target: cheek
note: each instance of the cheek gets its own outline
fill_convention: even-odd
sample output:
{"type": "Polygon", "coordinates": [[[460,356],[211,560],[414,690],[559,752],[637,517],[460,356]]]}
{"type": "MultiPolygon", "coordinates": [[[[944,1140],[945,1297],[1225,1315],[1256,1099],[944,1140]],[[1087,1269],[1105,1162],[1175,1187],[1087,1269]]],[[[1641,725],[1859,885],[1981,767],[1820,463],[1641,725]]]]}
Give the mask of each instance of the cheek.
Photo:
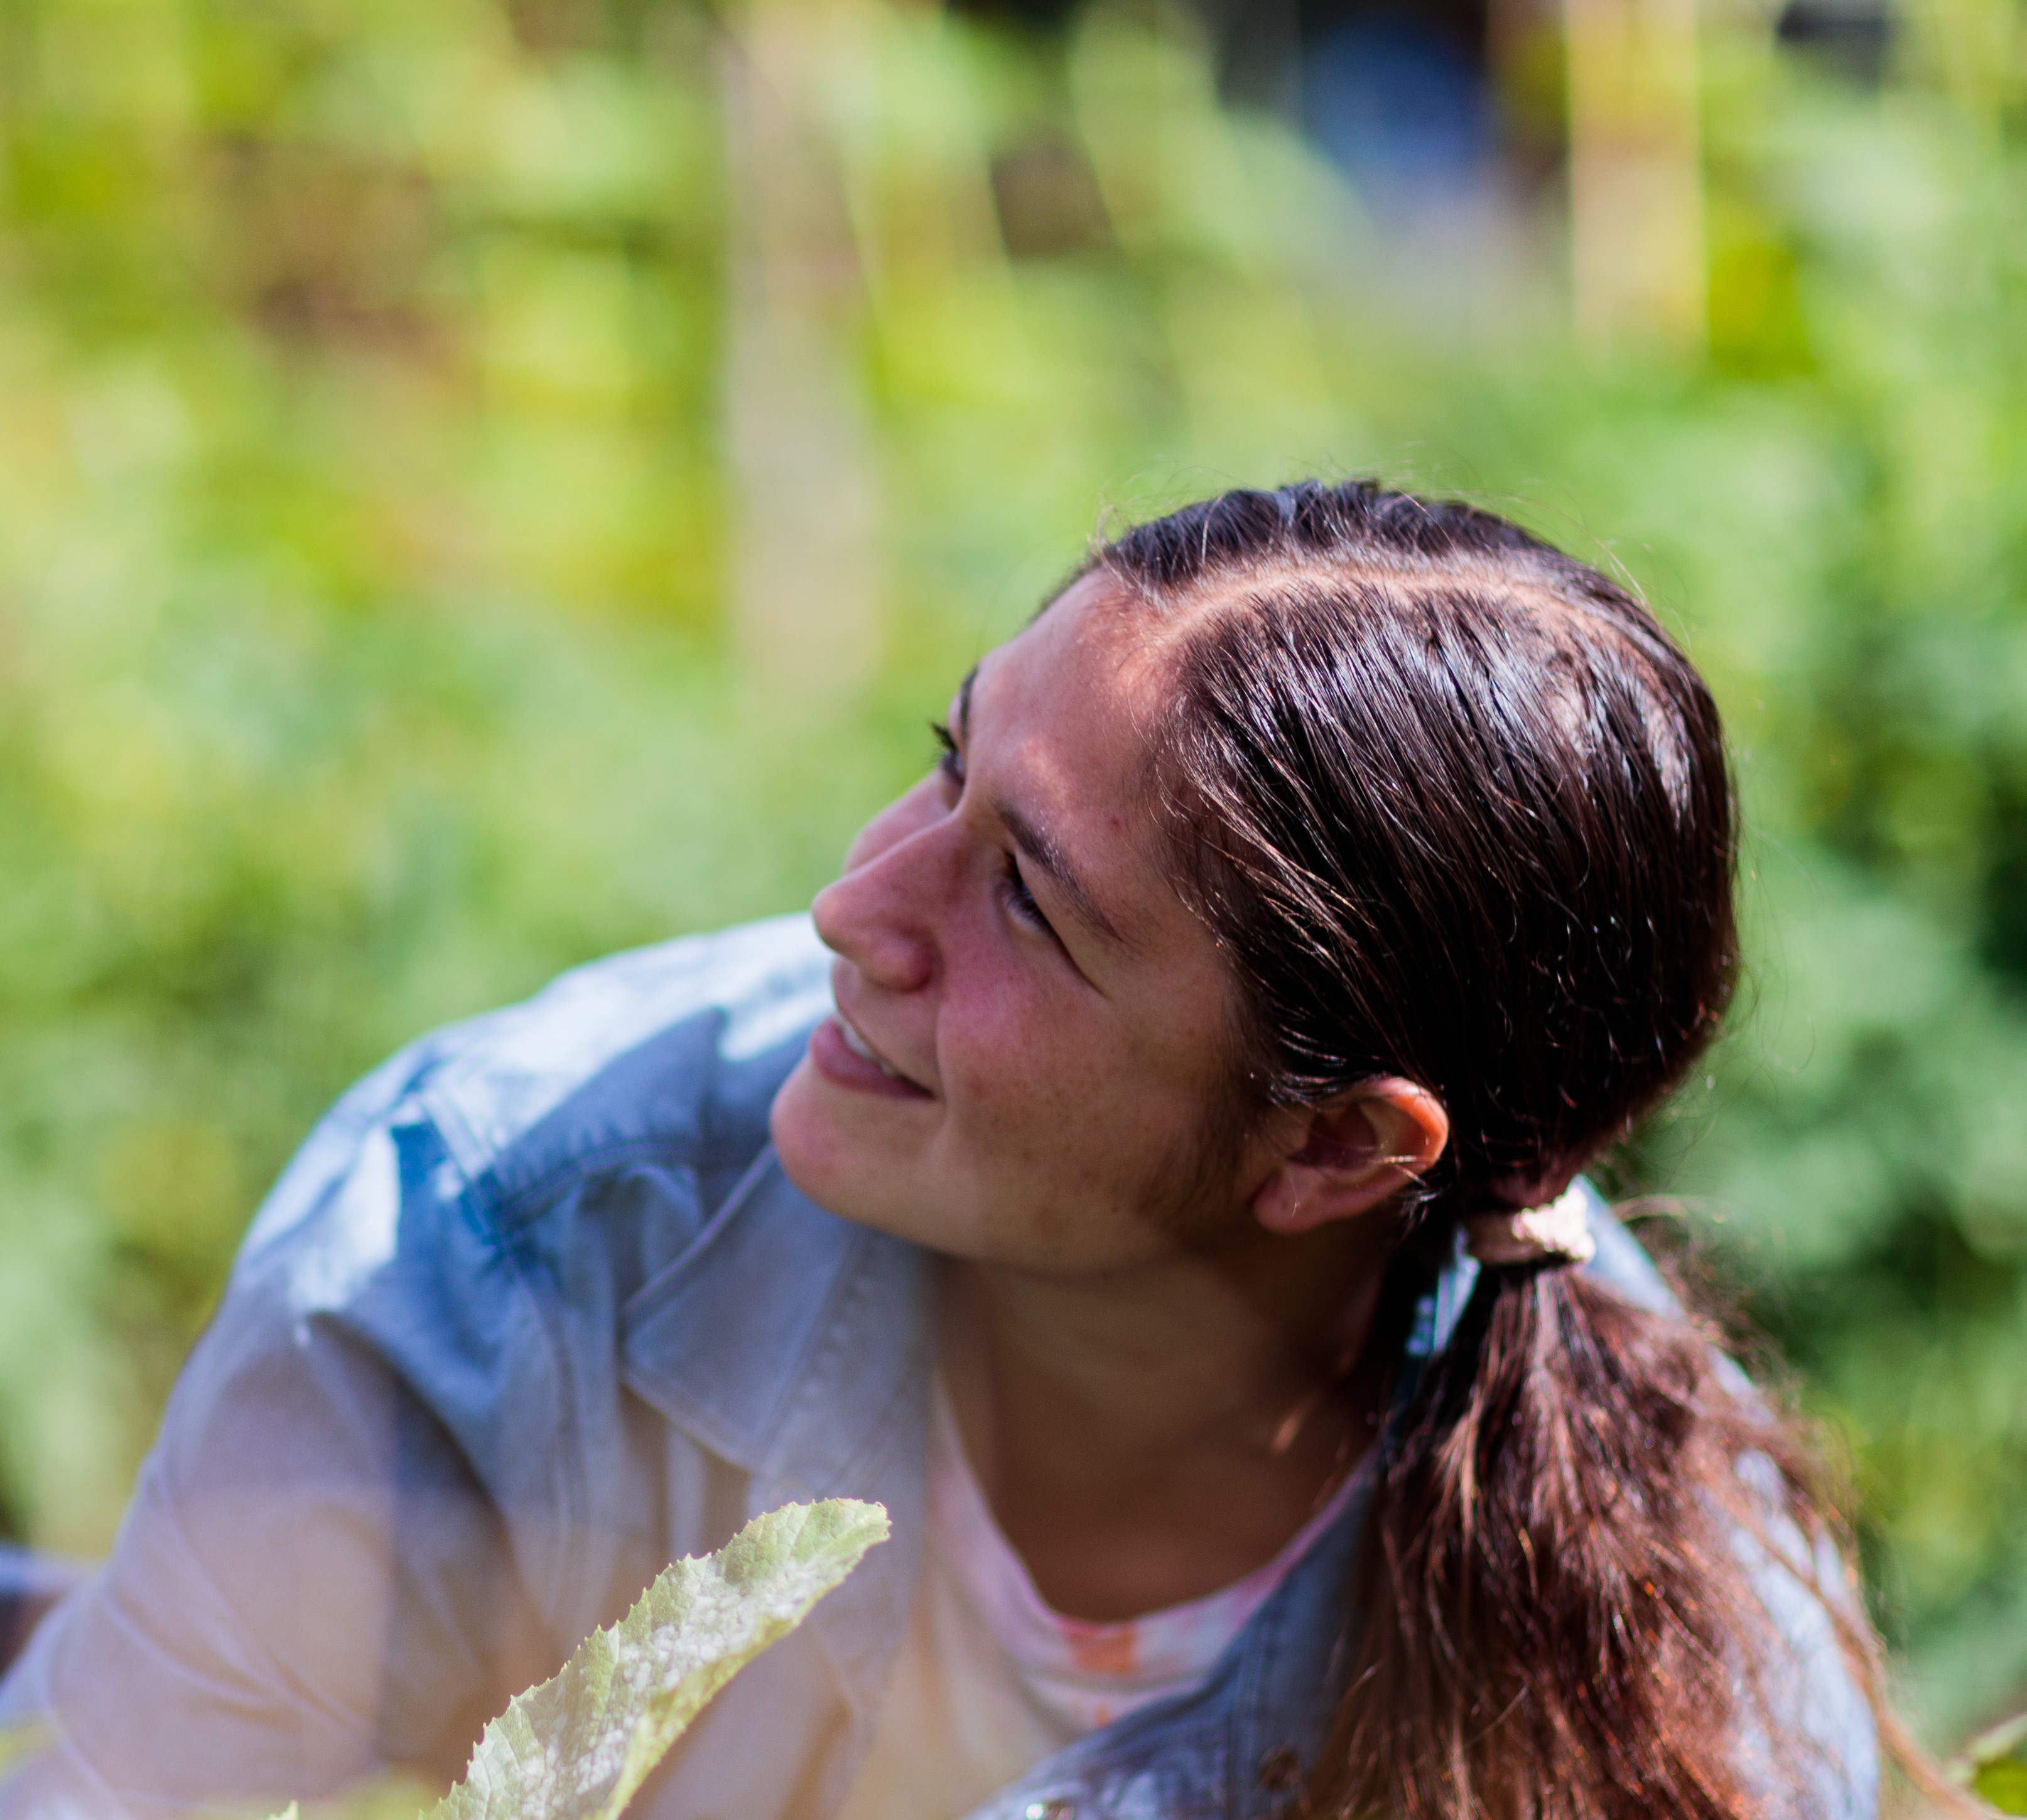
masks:
{"type": "Polygon", "coordinates": [[[975,1132],[1010,1134],[1028,1130],[1064,1102],[1073,1102],[1093,1073],[1101,1074],[1111,1043],[1099,1006],[1073,982],[1050,980],[1036,965],[1006,943],[987,940],[967,952],[951,953],[938,1021],[939,1060],[951,1110],[975,1132]]]}
{"type": "Polygon", "coordinates": [[[939,1049],[954,1135],[979,1156],[1031,1176],[1068,1176],[1095,1187],[1102,1179],[1113,1195],[1142,1170],[1148,1152],[1162,1148],[1172,1112],[1166,1083],[1143,1079],[1109,1008],[1080,988],[1040,988],[1029,975],[989,978],[945,1001],[939,1049]]]}
{"type": "Polygon", "coordinates": [[[1014,966],[991,964],[966,965],[951,965],[938,1013],[938,1052],[946,1095],[952,1107],[971,1122],[989,1125],[1017,1119],[1054,1078],[1050,1063],[1070,1019],[1014,966]]]}

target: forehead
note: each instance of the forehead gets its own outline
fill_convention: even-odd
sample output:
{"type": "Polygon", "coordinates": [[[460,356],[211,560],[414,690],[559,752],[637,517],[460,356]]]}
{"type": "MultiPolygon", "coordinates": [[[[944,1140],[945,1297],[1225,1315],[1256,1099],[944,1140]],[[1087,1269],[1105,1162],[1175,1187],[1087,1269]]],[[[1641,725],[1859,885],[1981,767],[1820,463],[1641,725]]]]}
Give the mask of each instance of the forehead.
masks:
{"type": "Polygon", "coordinates": [[[1198,933],[1169,880],[1146,762],[1148,736],[1161,707],[1168,672],[1163,630],[1147,611],[1095,577],[1079,581],[1021,633],[983,660],[970,689],[966,729],[973,773],[984,789],[1023,818],[1047,829],[1134,944],[1143,936],[1183,918],[1198,933]]]}
{"type": "Polygon", "coordinates": [[[1121,796],[1136,796],[1149,735],[1160,706],[1165,672],[1161,640],[1148,612],[1095,575],[1079,580],[1016,637],[988,655],[976,671],[969,691],[975,736],[992,742],[1000,761],[1017,763],[1027,781],[1065,814],[1117,817],[1132,806],[1121,796]]]}

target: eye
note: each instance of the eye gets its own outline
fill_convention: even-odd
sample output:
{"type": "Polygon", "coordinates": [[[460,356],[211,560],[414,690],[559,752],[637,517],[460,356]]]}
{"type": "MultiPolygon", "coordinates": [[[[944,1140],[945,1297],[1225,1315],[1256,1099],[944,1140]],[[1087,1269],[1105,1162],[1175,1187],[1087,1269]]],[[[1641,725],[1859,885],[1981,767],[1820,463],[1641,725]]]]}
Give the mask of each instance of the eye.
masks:
{"type": "MultiPolygon", "coordinates": [[[[1060,939],[1026,884],[1016,857],[1011,851],[1006,854],[1000,884],[1009,912],[1016,920],[1060,944],[1060,939]]],[[[966,777],[962,752],[948,724],[932,720],[929,725],[940,749],[936,770],[954,806],[964,792],[966,777]]]]}
{"type": "Polygon", "coordinates": [[[942,722],[932,722],[929,727],[940,749],[936,767],[938,773],[954,796],[962,794],[965,782],[965,770],[962,752],[948,725],[942,722]]]}
{"type": "Polygon", "coordinates": [[[1055,932],[1025,884],[1015,856],[1010,853],[1007,855],[1002,884],[1010,911],[1017,919],[1054,939],[1055,932]]]}

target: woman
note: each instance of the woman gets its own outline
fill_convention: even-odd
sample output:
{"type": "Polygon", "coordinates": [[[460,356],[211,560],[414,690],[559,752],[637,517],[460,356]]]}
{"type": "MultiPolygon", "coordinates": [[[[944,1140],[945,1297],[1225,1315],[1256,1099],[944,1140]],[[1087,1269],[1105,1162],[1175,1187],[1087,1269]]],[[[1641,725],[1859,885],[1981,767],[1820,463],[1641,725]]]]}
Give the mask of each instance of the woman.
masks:
{"type": "Polygon", "coordinates": [[[815,1494],[880,1498],[895,1540],[716,1702],[643,1803],[656,1816],[996,1816],[1871,1814],[1876,1803],[1870,1641],[1789,1436],[1689,1321],[1578,1173],[1678,1081],[1715,1031],[1734,970],[1734,820],[1715,707],[1688,663],[1622,588],[1490,515],[1356,484],[1230,494],[1127,533],[957,692],[936,770],[867,826],[813,917],[621,958],[571,974],[531,1004],[425,1040],[356,1088],[312,1139],[256,1221],[220,1315],[185,1371],[111,1563],[43,1627],[3,1703],[54,1720],[57,1743],[5,1785],[0,1811],[35,1816],[319,1794],[386,1763],[454,1773],[479,1723],[678,1554],[715,1546],[750,1512],[815,1494]]]}

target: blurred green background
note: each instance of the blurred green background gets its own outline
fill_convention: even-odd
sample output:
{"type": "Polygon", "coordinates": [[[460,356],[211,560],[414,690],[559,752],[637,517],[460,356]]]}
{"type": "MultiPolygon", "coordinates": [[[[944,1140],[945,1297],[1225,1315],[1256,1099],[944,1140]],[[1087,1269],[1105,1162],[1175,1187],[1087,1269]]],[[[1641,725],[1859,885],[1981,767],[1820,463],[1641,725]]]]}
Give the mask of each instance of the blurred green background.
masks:
{"type": "Polygon", "coordinates": [[[1853,1451],[1872,1580],[1915,1713],[1938,1742],[2027,1696],[2027,332],[2021,17],[2013,0],[1921,0],[1892,16],[1643,0],[1491,7],[1458,146],[1360,133],[1358,65],[1308,41],[1300,9],[948,10],[917,0],[9,0],[0,8],[0,1528],[61,1550],[102,1549],[164,1394],[264,1184],[334,1093],[401,1040],[610,948],[805,903],[862,818],[928,760],[923,723],[969,659],[1019,622],[1102,523],[1231,484],[1364,471],[1475,496],[1636,578],[1714,680],[1750,805],[1753,977],[1722,1055],[1627,1162],[1627,1182],[1678,1194],[1853,1451]]]}

